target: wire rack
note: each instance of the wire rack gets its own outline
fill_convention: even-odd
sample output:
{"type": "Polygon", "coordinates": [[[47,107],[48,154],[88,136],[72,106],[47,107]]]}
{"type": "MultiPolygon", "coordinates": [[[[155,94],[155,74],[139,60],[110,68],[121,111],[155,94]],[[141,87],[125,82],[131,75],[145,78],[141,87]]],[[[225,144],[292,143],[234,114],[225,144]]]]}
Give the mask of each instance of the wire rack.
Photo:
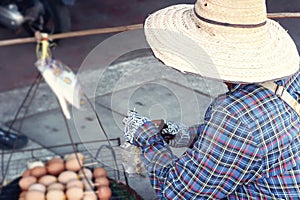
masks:
{"type": "MultiPolygon", "coordinates": [[[[1,190],[0,199],[18,200],[21,192],[18,183],[22,174],[28,167],[28,163],[36,161],[40,161],[45,163],[52,158],[59,156],[63,158],[64,156],[74,152],[73,149],[75,146],[76,151],[82,153],[85,157],[85,161],[82,167],[86,167],[92,170],[96,167],[102,167],[106,170],[110,183],[110,187],[112,191],[112,199],[142,199],[134,190],[129,187],[126,175],[123,168],[120,151],[119,152],[120,138],[110,139],[110,145],[107,145],[107,140],[102,140],[61,145],[47,147],[47,154],[45,154],[45,148],[38,148],[19,151],[15,151],[14,156],[9,165],[9,169],[5,175],[6,180],[1,190]],[[63,149],[66,153],[63,155],[58,155],[53,152],[59,149],[63,149]],[[71,151],[66,151],[68,149],[71,151]]],[[[4,159],[11,155],[8,151],[6,156],[4,153],[4,159]]]]}
{"type": "MultiPolygon", "coordinates": [[[[0,187],[0,199],[18,200],[21,190],[18,184],[22,174],[28,167],[28,163],[39,161],[45,163],[52,158],[58,156],[63,157],[69,153],[79,152],[85,155],[85,162],[82,167],[87,167],[92,170],[96,167],[102,167],[106,169],[112,192],[112,199],[142,199],[134,190],[129,187],[125,172],[122,163],[122,158],[120,149],[120,138],[110,139],[103,126],[99,116],[92,103],[85,93],[84,95],[87,105],[91,107],[93,113],[95,114],[99,127],[106,139],[104,140],[79,142],[81,143],[75,143],[73,139],[67,118],[63,114],[63,117],[70,143],[68,144],[30,149],[21,150],[13,149],[11,151],[1,152],[0,173],[1,182],[0,187]],[[63,152],[65,155],[60,155],[56,152],[63,152]]],[[[29,88],[15,115],[8,128],[8,132],[14,128],[16,132],[20,132],[26,115],[27,115],[37,91],[43,79],[42,75],[39,73],[34,81],[29,88]],[[21,120],[18,128],[14,127],[16,120],[21,120]]],[[[62,108],[60,105],[61,112],[64,113],[62,108]]]]}

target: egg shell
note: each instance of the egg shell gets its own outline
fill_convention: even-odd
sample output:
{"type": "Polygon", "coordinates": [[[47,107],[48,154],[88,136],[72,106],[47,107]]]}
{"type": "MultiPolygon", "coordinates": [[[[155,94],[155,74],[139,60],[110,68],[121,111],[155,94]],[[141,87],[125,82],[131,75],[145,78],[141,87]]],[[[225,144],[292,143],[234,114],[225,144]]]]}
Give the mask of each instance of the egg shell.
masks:
{"type": "Polygon", "coordinates": [[[45,167],[43,166],[45,166],[43,162],[41,161],[35,161],[33,162],[28,162],[27,165],[29,169],[31,169],[37,166],[45,167]]]}
{"type": "Polygon", "coordinates": [[[46,188],[45,185],[39,183],[35,183],[31,185],[30,186],[28,189],[28,191],[35,190],[42,192],[46,192],[46,188]]]}
{"type": "Polygon", "coordinates": [[[31,175],[37,177],[35,178],[39,178],[47,174],[47,170],[46,167],[41,166],[37,166],[31,169],[31,175]]]}
{"type": "Polygon", "coordinates": [[[96,178],[95,179],[95,185],[98,186],[109,186],[109,180],[105,177],[98,177],[96,178]]]}
{"type": "Polygon", "coordinates": [[[37,182],[37,178],[33,176],[26,176],[28,177],[21,178],[19,182],[19,185],[22,190],[28,190],[29,187],[33,184],[37,182]]]}
{"type": "Polygon", "coordinates": [[[48,165],[54,163],[64,163],[64,160],[62,158],[58,157],[54,157],[48,161],[47,164],[48,165]]]}
{"type": "Polygon", "coordinates": [[[62,192],[65,188],[64,184],[60,183],[53,183],[47,187],[48,192],[50,190],[62,190],[62,192]]]}
{"type": "Polygon", "coordinates": [[[64,192],[61,190],[51,190],[47,192],[46,197],[47,200],[65,200],[66,198],[64,192]]]}
{"type": "Polygon", "coordinates": [[[25,200],[25,196],[27,192],[28,191],[22,191],[19,196],[18,200],[25,200]]]}
{"type": "Polygon", "coordinates": [[[94,190],[94,182],[90,179],[82,179],[82,181],[84,185],[84,190],[86,191],[90,191],[94,190]]]}
{"type": "Polygon", "coordinates": [[[19,194],[19,198],[25,198],[25,196],[27,192],[28,191],[23,191],[19,194]]]}
{"type": "Polygon", "coordinates": [[[82,168],[78,173],[79,177],[82,179],[87,179],[85,178],[89,179],[92,179],[93,178],[93,174],[91,170],[87,168],[82,168]]]}
{"type": "Polygon", "coordinates": [[[112,192],[110,188],[105,186],[101,187],[98,187],[98,198],[102,200],[109,200],[111,198],[112,194],[112,192]]]}
{"type": "Polygon", "coordinates": [[[74,187],[67,189],[66,194],[66,195],[68,199],[69,200],[81,200],[83,196],[83,190],[81,188],[75,187],[74,187]]]}
{"type": "Polygon", "coordinates": [[[66,188],[68,189],[74,187],[78,187],[82,189],[84,188],[84,186],[83,182],[77,179],[72,179],[74,180],[71,180],[67,183],[66,188]]]}
{"type": "Polygon", "coordinates": [[[90,193],[85,193],[82,200],[97,200],[97,195],[93,192],[88,192],[90,193]]]}
{"type": "Polygon", "coordinates": [[[47,170],[50,175],[52,175],[56,176],[63,172],[65,169],[65,167],[64,162],[50,162],[52,163],[48,163],[47,166],[47,170]]]}
{"type": "Polygon", "coordinates": [[[107,173],[105,169],[101,167],[98,167],[93,170],[93,174],[94,178],[105,176],[104,177],[108,176],[107,175],[107,173]]]}
{"type": "Polygon", "coordinates": [[[48,186],[56,182],[57,182],[57,177],[56,177],[52,175],[47,175],[40,177],[38,181],[38,183],[40,183],[46,186],[48,186]]]}
{"type": "Polygon", "coordinates": [[[84,160],[85,157],[84,156],[82,153],[76,152],[78,153],[73,153],[66,155],[65,161],[66,160],[67,161],[71,159],[77,159],[78,158],[80,160],[84,160]]]}
{"type": "Polygon", "coordinates": [[[32,191],[28,191],[25,196],[25,200],[45,200],[45,194],[42,192],[34,190],[30,190],[32,191]]]}
{"type": "Polygon", "coordinates": [[[80,159],[78,160],[75,158],[71,159],[70,159],[66,161],[65,166],[65,167],[67,170],[76,172],[80,170],[82,168],[83,164],[83,160],[80,159]]]}
{"type": "Polygon", "coordinates": [[[60,183],[67,184],[68,181],[69,183],[69,181],[74,179],[78,179],[78,176],[75,172],[71,171],[66,171],[62,172],[58,177],[58,180],[60,183]]]}
{"type": "Polygon", "coordinates": [[[24,177],[30,176],[31,174],[31,169],[26,169],[22,174],[21,176],[24,177]]]}

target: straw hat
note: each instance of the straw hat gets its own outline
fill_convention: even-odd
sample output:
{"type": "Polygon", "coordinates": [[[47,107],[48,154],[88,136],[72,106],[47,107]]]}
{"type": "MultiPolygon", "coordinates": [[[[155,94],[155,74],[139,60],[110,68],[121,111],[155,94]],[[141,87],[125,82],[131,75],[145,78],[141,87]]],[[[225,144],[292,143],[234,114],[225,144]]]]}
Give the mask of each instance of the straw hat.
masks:
{"type": "Polygon", "coordinates": [[[296,72],[299,68],[299,56],[296,46],[291,38],[285,30],[276,22],[267,18],[265,0],[197,0],[194,6],[185,4],[171,6],[151,14],[146,20],[144,26],[146,38],[156,57],[169,66],[177,69],[183,72],[188,72],[210,78],[222,80],[230,82],[249,83],[256,83],[279,79],[290,75],[296,72]]]}

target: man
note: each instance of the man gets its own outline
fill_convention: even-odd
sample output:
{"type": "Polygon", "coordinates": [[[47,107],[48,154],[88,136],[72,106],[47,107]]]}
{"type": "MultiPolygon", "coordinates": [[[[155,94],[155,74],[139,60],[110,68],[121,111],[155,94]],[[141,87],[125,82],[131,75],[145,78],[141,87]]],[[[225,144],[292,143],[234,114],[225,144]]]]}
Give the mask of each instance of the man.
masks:
{"type": "Polygon", "coordinates": [[[283,28],[275,22],[266,18],[266,8],[264,0],[236,0],[232,1],[212,0],[198,0],[194,6],[188,5],[178,5],[169,7],[154,13],[148,17],[145,23],[145,29],[146,37],[156,57],[169,66],[181,71],[200,75],[204,77],[222,80],[227,84],[229,91],[215,99],[209,107],[205,115],[203,124],[189,127],[179,123],[166,122],[166,127],[160,132],[155,124],[148,119],[132,111],[124,118],[125,130],[125,137],[133,144],[141,148],[145,166],[149,173],[150,180],[157,194],[160,199],[300,199],[300,123],[299,116],[300,112],[299,101],[300,89],[299,58],[296,46],[283,28]],[[187,45],[178,39],[175,44],[173,37],[166,37],[158,30],[163,30],[170,33],[175,32],[193,42],[187,45]],[[168,146],[191,146],[181,157],[174,156],[168,146]],[[176,136],[167,144],[163,138],[165,134],[176,136]],[[199,54],[196,61],[189,54],[199,54]],[[193,52],[201,47],[201,51],[193,52]]]}

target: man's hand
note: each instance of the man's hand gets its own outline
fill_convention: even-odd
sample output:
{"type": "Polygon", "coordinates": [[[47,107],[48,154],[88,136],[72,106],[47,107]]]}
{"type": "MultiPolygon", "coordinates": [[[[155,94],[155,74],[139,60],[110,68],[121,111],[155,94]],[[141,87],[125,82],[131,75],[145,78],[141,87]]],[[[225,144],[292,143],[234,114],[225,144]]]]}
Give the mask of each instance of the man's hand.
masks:
{"type": "Polygon", "coordinates": [[[134,137],[139,127],[141,127],[145,122],[150,121],[147,117],[144,117],[139,114],[135,111],[131,111],[133,110],[129,111],[128,110],[127,116],[123,119],[124,129],[124,135],[126,140],[132,144],[134,144],[135,137],[134,139],[134,137]]]}
{"type": "Polygon", "coordinates": [[[179,123],[178,124],[174,122],[170,121],[166,121],[165,124],[165,125],[161,131],[161,133],[164,139],[170,146],[175,147],[187,147],[190,145],[191,141],[191,137],[188,131],[188,127],[183,124],[179,123]]]}

